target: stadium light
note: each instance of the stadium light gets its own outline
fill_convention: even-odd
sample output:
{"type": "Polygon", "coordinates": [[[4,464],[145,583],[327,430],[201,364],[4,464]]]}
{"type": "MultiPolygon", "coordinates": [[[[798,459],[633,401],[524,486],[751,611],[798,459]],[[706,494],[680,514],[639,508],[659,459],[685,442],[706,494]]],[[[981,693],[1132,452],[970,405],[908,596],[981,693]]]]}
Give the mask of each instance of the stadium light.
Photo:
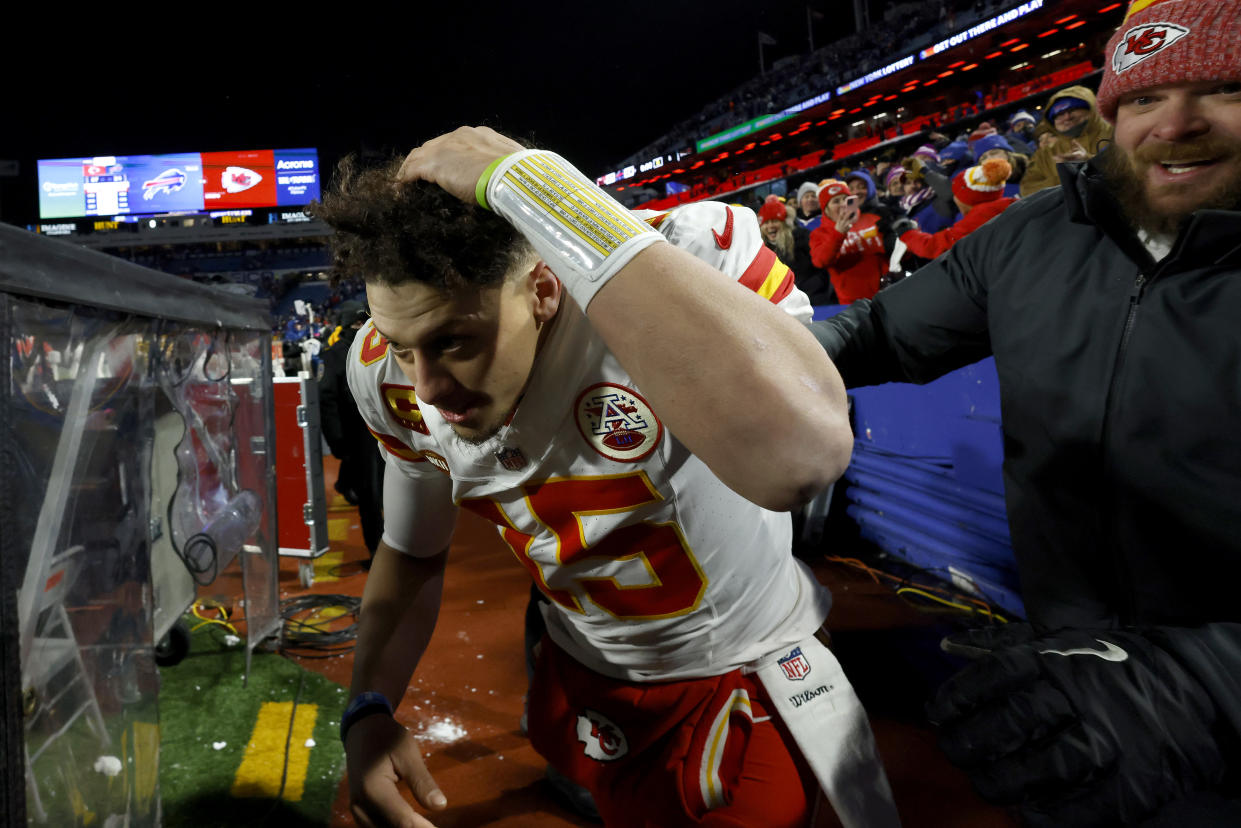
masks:
{"type": "Polygon", "coordinates": [[[1071,14],[1067,16],[1056,21],[1055,22],[1056,25],[1060,25],[1072,20],[1078,16],[1075,14],[1071,14]]]}
{"type": "Polygon", "coordinates": [[[1098,13],[1103,14],[1111,11],[1123,5],[1122,3],[1114,3],[1100,9],[1098,13]]]}

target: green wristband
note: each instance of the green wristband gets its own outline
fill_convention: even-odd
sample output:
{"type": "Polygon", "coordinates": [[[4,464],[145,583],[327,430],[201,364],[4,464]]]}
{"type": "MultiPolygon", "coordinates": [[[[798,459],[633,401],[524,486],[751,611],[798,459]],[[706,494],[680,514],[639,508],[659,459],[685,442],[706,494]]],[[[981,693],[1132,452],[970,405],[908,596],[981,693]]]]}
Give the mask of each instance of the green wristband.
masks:
{"type": "Polygon", "coordinates": [[[486,191],[490,180],[496,169],[508,156],[503,156],[492,161],[485,169],[477,181],[475,194],[478,204],[485,209],[491,210],[486,199],[486,191]]]}

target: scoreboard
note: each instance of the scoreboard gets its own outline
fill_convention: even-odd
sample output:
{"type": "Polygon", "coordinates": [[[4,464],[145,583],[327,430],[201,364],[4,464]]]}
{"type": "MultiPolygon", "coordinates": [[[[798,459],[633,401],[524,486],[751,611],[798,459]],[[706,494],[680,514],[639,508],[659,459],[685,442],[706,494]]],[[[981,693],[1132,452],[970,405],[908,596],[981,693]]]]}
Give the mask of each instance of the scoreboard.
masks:
{"type": "Polygon", "coordinates": [[[99,216],[152,215],[172,213],[303,206],[320,197],[320,175],[318,153],[312,148],[122,156],[99,156],[37,161],[40,220],[99,216]]]}

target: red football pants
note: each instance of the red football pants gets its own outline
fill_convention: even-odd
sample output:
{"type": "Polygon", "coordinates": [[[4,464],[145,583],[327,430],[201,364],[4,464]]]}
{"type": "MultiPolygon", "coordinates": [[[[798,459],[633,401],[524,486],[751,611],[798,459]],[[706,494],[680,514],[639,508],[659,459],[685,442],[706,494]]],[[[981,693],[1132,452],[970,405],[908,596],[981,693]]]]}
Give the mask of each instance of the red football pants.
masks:
{"type": "Polygon", "coordinates": [[[765,691],[755,678],[736,671],[710,678],[654,683],[628,682],[609,678],[587,669],[545,637],[529,695],[529,734],[535,749],[566,776],[590,790],[605,824],[617,828],[676,828],[693,824],[715,828],[802,828],[809,823],[818,785],[783,723],[772,716],[765,691]]]}

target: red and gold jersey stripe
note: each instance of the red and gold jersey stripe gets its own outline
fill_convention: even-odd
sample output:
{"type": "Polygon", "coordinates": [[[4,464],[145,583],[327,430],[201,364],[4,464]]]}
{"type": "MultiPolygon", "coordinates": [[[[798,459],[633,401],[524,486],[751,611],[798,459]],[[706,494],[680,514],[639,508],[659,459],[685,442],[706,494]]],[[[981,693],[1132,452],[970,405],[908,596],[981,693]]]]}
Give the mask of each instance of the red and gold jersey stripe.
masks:
{"type": "Polygon", "coordinates": [[[667,211],[647,218],[645,220],[648,225],[650,225],[652,229],[658,230],[660,226],[668,218],[669,214],[667,211]]]}
{"type": "Polygon", "coordinates": [[[774,251],[763,245],[739,280],[741,284],[774,304],[778,304],[791,293],[794,287],[794,274],[776,255],[774,251]]]}
{"type": "Polygon", "coordinates": [[[368,426],[368,429],[383,448],[397,458],[411,462],[426,462],[426,458],[419,452],[408,446],[395,437],[375,430],[368,426]]]}

